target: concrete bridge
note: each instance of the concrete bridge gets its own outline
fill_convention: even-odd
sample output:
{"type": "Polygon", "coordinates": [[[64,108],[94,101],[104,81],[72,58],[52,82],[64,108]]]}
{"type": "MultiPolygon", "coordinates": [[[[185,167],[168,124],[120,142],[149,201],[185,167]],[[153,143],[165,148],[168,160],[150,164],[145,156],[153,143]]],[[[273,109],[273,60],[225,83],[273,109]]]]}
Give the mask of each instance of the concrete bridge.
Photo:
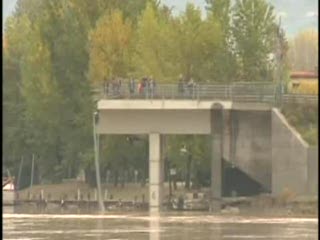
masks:
{"type": "Polygon", "coordinates": [[[159,211],[161,208],[163,183],[164,179],[163,136],[173,134],[203,134],[212,136],[211,187],[211,210],[219,210],[222,196],[222,159],[229,161],[259,183],[268,191],[275,195],[281,194],[287,190],[301,195],[310,194],[317,194],[318,160],[318,149],[311,148],[287,122],[280,112],[268,104],[258,103],[238,103],[230,101],[198,100],[158,100],[100,99],[97,104],[99,119],[96,128],[97,134],[147,134],[149,138],[149,200],[150,210],[159,211]]]}

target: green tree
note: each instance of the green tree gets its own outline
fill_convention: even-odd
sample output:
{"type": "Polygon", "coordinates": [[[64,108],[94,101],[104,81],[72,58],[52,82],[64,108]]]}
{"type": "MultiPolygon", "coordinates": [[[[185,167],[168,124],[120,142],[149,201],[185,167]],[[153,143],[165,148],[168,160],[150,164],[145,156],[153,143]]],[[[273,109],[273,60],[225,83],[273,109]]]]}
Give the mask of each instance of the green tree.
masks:
{"type": "Polygon", "coordinates": [[[148,155],[148,143],[147,139],[143,136],[136,136],[125,135],[121,136],[105,136],[101,138],[101,160],[102,164],[101,168],[105,170],[108,169],[112,171],[114,178],[114,185],[117,186],[119,182],[119,177],[124,181],[125,173],[131,172],[131,173],[135,170],[139,171],[142,182],[145,182],[145,178],[147,177],[148,169],[147,165],[149,156],[148,155]],[[127,151],[123,151],[124,148],[127,151]],[[121,148],[118,147],[121,146],[121,148]]]}
{"type": "Polygon", "coordinates": [[[17,11],[15,15],[17,19],[25,17],[23,22],[28,24],[25,29],[31,33],[24,34],[21,43],[22,55],[20,69],[22,73],[24,101],[27,105],[26,115],[32,134],[29,138],[33,148],[29,150],[38,154],[43,173],[49,179],[58,181],[62,177],[75,177],[80,166],[79,159],[85,151],[92,150],[91,131],[91,111],[92,105],[89,83],[86,79],[86,73],[88,57],[86,50],[87,32],[88,26],[86,18],[75,11],[66,1],[56,2],[48,2],[30,1],[29,4],[36,4],[32,7],[42,8],[41,14],[36,17],[32,16],[29,10],[33,5],[18,5],[17,11]]]}
{"type": "Polygon", "coordinates": [[[142,76],[145,75],[152,76],[159,80],[165,79],[167,75],[166,67],[167,65],[166,60],[166,56],[165,51],[169,50],[165,48],[167,39],[166,34],[166,23],[160,19],[157,6],[149,2],[148,3],[145,9],[142,13],[141,17],[138,23],[135,42],[135,53],[134,60],[135,74],[142,76]]]}
{"type": "Polygon", "coordinates": [[[210,79],[213,81],[228,83],[235,81],[238,67],[237,66],[236,58],[234,52],[233,39],[231,29],[231,0],[207,0],[207,7],[208,21],[213,23],[211,24],[216,24],[221,33],[221,37],[219,40],[219,45],[215,51],[212,55],[211,60],[207,61],[210,79]]]}
{"type": "Polygon", "coordinates": [[[206,70],[209,61],[211,60],[214,53],[218,46],[218,42],[221,34],[217,26],[214,22],[206,21],[202,20],[201,15],[201,11],[191,4],[187,4],[185,13],[177,18],[172,25],[170,37],[171,41],[173,55],[171,60],[177,70],[176,77],[180,72],[188,82],[192,77],[198,80],[207,80],[208,74],[206,70]]]}
{"type": "Polygon", "coordinates": [[[263,81],[270,80],[270,78],[268,79],[270,68],[270,64],[269,55],[274,52],[275,34],[275,25],[276,27],[275,19],[274,8],[264,0],[237,0],[234,6],[232,20],[233,23],[232,32],[235,42],[235,49],[239,63],[241,68],[240,77],[242,81],[263,81]]]}
{"type": "Polygon", "coordinates": [[[124,77],[127,75],[130,64],[130,43],[132,32],[130,22],[123,20],[122,12],[115,10],[110,15],[106,14],[99,20],[95,29],[90,35],[90,65],[89,76],[92,81],[103,81],[104,79],[108,79],[119,76],[124,77]]]}
{"type": "Polygon", "coordinates": [[[311,29],[310,29],[300,32],[290,40],[289,56],[290,66],[293,71],[314,71],[318,64],[318,32],[311,29]]]}
{"type": "MultiPolygon", "coordinates": [[[[16,29],[19,24],[13,17],[9,17],[6,23],[5,28],[7,32],[4,37],[5,44],[3,47],[3,139],[2,143],[3,151],[3,163],[4,169],[8,168],[13,175],[17,172],[20,159],[21,156],[25,154],[26,147],[25,138],[27,131],[24,119],[25,106],[21,92],[21,75],[19,69],[19,61],[21,54],[19,47],[20,37],[16,29]]],[[[23,27],[19,30],[23,31],[23,27]]]]}
{"type": "Polygon", "coordinates": [[[92,132],[92,118],[93,104],[90,83],[88,78],[89,52],[88,33],[96,25],[96,21],[107,12],[117,8],[125,8],[126,17],[135,19],[144,7],[145,0],[133,1],[121,1],[113,0],[109,1],[95,0],[90,1],[80,0],[43,1],[39,0],[19,0],[14,15],[7,20],[5,32],[7,53],[5,55],[4,86],[6,90],[4,98],[4,143],[5,148],[4,159],[10,159],[7,164],[17,169],[21,155],[31,156],[34,152],[38,157],[36,162],[43,176],[49,180],[59,181],[62,177],[74,177],[80,168],[89,168],[93,165],[92,132]]]}
{"type": "Polygon", "coordinates": [[[185,184],[186,188],[190,189],[190,182],[192,179],[193,186],[197,187],[202,186],[208,186],[210,183],[210,163],[211,165],[210,139],[208,136],[184,135],[182,136],[170,136],[168,139],[168,157],[171,166],[175,166],[177,169],[180,178],[185,180],[185,184]]]}

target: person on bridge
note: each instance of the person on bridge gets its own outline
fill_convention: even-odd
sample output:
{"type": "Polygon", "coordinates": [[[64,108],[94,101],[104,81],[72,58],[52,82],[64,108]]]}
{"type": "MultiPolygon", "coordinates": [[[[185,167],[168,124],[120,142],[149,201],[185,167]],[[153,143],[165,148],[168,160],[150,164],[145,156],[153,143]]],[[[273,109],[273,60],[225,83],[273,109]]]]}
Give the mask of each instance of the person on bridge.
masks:
{"type": "Polygon", "coordinates": [[[141,85],[142,83],[142,94],[143,92],[145,96],[146,96],[148,89],[148,78],[147,77],[143,77],[142,80],[141,85]]]}
{"type": "Polygon", "coordinates": [[[119,96],[120,94],[120,93],[122,82],[120,77],[117,82],[117,92],[119,96]]]}
{"type": "Polygon", "coordinates": [[[133,95],[135,91],[135,82],[134,78],[131,78],[128,85],[129,85],[129,89],[130,95],[133,95]]]}
{"type": "Polygon", "coordinates": [[[190,97],[192,98],[193,94],[193,92],[195,84],[193,79],[191,77],[190,79],[187,86],[188,86],[189,92],[190,97]]]}
{"type": "Polygon", "coordinates": [[[138,87],[139,96],[140,94],[141,96],[144,91],[144,88],[143,79],[139,82],[138,87]]]}
{"type": "Polygon", "coordinates": [[[155,81],[152,76],[149,78],[149,85],[148,83],[149,89],[149,95],[152,99],[154,96],[156,84],[155,81]]]}
{"type": "Polygon", "coordinates": [[[109,82],[105,76],[104,81],[104,94],[107,96],[109,93],[109,82]]]}
{"type": "Polygon", "coordinates": [[[180,74],[178,84],[178,92],[181,98],[183,96],[184,92],[184,83],[183,76],[184,75],[180,74]]]}
{"type": "Polygon", "coordinates": [[[116,94],[116,90],[117,86],[115,85],[117,85],[116,80],[115,78],[112,78],[111,87],[112,85],[112,94],[115,95],[116,94]]]}

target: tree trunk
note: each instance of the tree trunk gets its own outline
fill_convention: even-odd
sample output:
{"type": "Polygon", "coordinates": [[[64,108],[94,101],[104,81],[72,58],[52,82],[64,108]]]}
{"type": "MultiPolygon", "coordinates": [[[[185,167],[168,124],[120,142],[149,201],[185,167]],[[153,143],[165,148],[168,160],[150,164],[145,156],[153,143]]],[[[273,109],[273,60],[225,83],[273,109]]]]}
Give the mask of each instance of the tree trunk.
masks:
{"type": "Polygon", "coordinates": [[[190,154],[188,157],[187,166],[186,171],[187,169],[185,183],[185,187],[186,189],[190,189],[190,183],[191,169],[191,165],[192,157],[190,154]]]}
{"type": "Polygon", "coordinates": [[[200,183],[199,178],[200,180],[200,174],[198,169],[194,172],[196,173],[195,175],[195,179],[194,177],[193,182],[192,189],[199,189],[200,185],[200,183]]]}
{"type": "Polygon", "coordinates": [[[176,174],[173,178],[173,185],[175,192],[177,189],[177,187],[176,174]]]}
{"type": "Polygon", "coordinates": [[[165,170],[166,168],[166,173],[169,185],[169,196],[171,199],[172,193],[172,186],[170,167],[170,162],[166,159],[165,159],[166,161],[165,162],[166,166],[165,170]]]}
{"type": "Polygon", "coordinates": [[[122,170],[122,177],[121,181],[122,179],[121,183],[121,187],[124,188],[125,186],[125,170],[122,170]]]}
{"type": "Polygon", "coordinates": [[[141,176],[141,187],[144,187],[146,182],[145,172],[143,169],[141,176]]]}
{"type": "Polygon", "coordinates": [[[114,187],[117,187],[118,183],[118,176],[119,178],[118,174],[118,170],[115,171],[114,180],[114,187]]]}

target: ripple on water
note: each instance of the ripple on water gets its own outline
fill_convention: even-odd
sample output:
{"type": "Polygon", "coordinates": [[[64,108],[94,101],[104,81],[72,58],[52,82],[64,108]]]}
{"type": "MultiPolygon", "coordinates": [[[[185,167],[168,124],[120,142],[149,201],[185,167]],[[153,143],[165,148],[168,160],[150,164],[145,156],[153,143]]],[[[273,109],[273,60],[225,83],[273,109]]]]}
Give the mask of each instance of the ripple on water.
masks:
{"type": "Polygon", "coordinates": [[[161,222],[179,222],[183,221],[185,223],[247,223],[276,224],[299,223],[313,223],[318,224],[318,218],[268,218],[252,217],[230,216],[207,216],[209,215],[201,216],[146,216],[124,215],[93,215],[61,214],[10,214],[3,214],[3,219],[25,219],[27,218],[36,219],[43,222],[43,219],[94,219],[119,219],[148,221],[157,220],[161,222]]]}

